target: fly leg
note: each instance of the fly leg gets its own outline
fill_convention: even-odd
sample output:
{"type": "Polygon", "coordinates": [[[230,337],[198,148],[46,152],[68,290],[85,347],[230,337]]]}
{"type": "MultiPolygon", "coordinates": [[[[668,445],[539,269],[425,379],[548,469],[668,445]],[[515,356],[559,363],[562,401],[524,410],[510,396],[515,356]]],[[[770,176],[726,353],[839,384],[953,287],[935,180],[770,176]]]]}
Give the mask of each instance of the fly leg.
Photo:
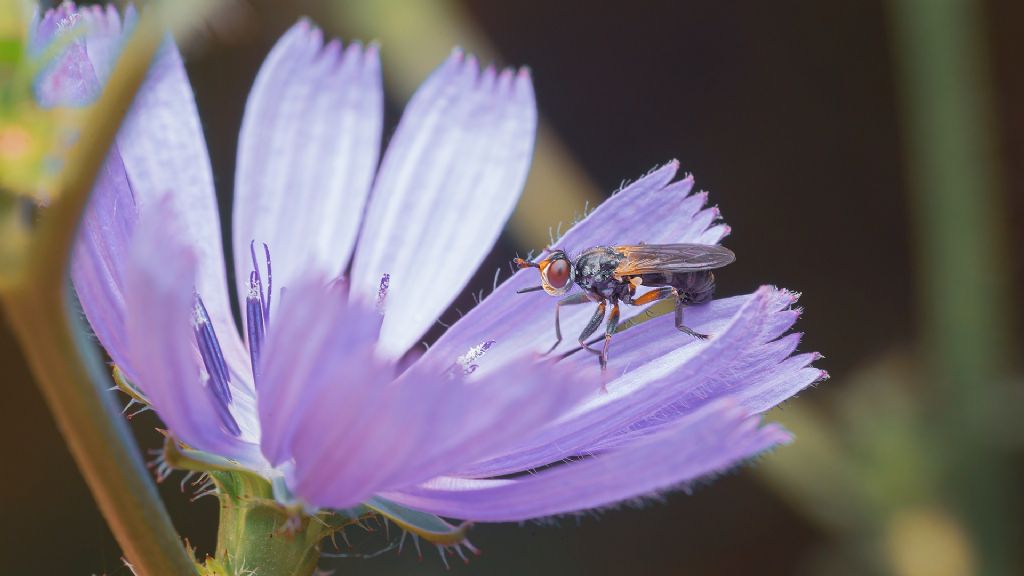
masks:
{"type": "Polygon", "coordinates": [[[678,298],[675,307],[675,324],[677,329],[699,340],[706,340],[709,336],[706,334],[699,333],[691,329],[683,324],[683,311],[686,306],[686,304],[682,298],[678,298]]]}
{"type": "Polygon", "coordinates": [[[602,350],[599,356],[599,359],[602,371],[607,370],[608,351],[612,336],[616,331],[619,321],[620,313],[618,301],[612,298],[612,307],[608,317],[602,350]]]}
{"type": "Polygon", "coordinates": [[[606,305],[606,300],[602,299],[599,304],[594,314],[580,335],[578,339],[580,346],[590,352],[600,355],[600,351],[590,348],[586,341],[598,328],[605,317],[606,305]]]}
{"type": "Polygon", "coordinates": [[[641,306],[663,300],[672,297],[679,298],[678,290],[671,286],[665,286],[649,292],[637,298],[623,301],[636,306],[641,306]]]}
{"type": "Polygon", "coordinates": [[[556,341],[544,355],[550,354],[558,346],[562,340],[559,315],[560,307],[564,305],[579,305],[590,301],[585,292],[582,292],[570,295],[558,301],[556,305],[555,323],[556,341]]]}
{"type": "Polygon", "coordinates": [[[676,298],[675,311],[675,325],[678,330],[703,341],[709,336],[697,332],[684,325],[683,320],[683,311],[686,306],[684,299],[675,287],[667,286],[647,293],[629,302],[634,305],[643,305],[655,302],[671,297],[676,298]]]}

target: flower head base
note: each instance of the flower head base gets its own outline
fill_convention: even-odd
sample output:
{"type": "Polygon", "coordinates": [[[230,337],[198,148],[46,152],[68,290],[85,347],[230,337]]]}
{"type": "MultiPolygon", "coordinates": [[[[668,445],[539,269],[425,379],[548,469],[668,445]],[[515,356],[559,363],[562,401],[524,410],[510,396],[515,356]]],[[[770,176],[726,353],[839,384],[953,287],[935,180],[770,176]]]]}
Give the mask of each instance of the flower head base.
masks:
{"type": "MultiPolygon", "coordinates": [[[[671,321],[659,318],[618,335],[603,394],[597,365],[576,355],[557,363],[539,356],[551,343],[552,301],[514,295],[537,281],[534,274],[516,273],[443,334],[424,355],[409,360],[407,353],[459,293],[496,239],[521,192],[532,152],[537,116],[528,73],[480,66],[457,50],[416,92],[378,166],[383,102],[377,47],[328,41],[307,21],[300,21],[276,44],[260,70],[246,106],[238,152],[233,250],[245,339],[233,328],[209,161],[184,68],[173,44],[164,46],[112,151],[86,214],[71,273],[86,315],[110,356],[168,426],[177,447],[211,456],[192,458],[212,474],[239,474],[264,482],[252,490],[300,505],[305,514],[378,512],[430,535],[435,515],[477,521],[516,521],[599,508],[659,492],[722,470],[790,439],[778,426],[761,424],[759,415],[820,378],[809,354],[794,354],[799,336],[786,333],[797,318],[790,293],[770,287],[688,309],[688,325],[716,337],[704,342],[681,337],[671,321]],[[429,271],[416,261],[422,253],[443,255],[429,271]]],[[[629,242],[716,244],[729,230],[687,177],[674,182],[678,167],[673,161],[625,188],[558,239],[562,250],[629,242]]],[[[89,52],[67,55],[56,75],[101,65],[89,52]]],[[[589,311],[567,309],[560,320],[567,331],[585,325],[589,311]]],[[[217,489],[228,492],[231,476],[221,477],[217,489]]]]}

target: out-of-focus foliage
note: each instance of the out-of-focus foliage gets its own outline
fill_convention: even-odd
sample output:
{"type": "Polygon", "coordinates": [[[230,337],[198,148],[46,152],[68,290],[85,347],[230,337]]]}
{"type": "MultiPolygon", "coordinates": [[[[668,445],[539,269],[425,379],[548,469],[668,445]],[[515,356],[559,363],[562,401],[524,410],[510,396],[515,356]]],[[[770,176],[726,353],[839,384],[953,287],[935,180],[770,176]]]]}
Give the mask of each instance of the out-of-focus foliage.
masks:
{"type": "Polygon", "coordinates": [[[36,206],[52,200],[64,154],[69,148],[80,125],[80,112],[65,108],[44,109],[38,105],[33,93],[33,80],[61,48],[74,38],[73,34],[64,35],[50,46],[32,48],[28,34],[31,12],[28,4],[19,0],[0,0],[0,287],[11,282],[22,268],[36,206]]]}
{"type": "Polygon", "coordinates": [[[901,98],[916,242],[921,341],[912,351],[872,362],[856,378],[848,378],[829,419],[800,404],[779,416],[798,435],[797,449],[772,456],[760,473],[795,506],[837,535],[837,552],[820,556],[820,573],[893,574],[901,576],[997,574],[1019,573],[1021,522],[1014,514],[1020,488],[1013,482],[1014,435],[1002,423],[1019,419],[1011,407],[1020,405],[1009,384],[1012,300],[1008,298],[1002,191],[990,111],[990,82],[980,4],[962,0],[898,0],[889,3],[901,98]]]}
{"type": "Polygon", "coordinates": [[[833,550],[814,559],[816,574],[893,574],[905,576],[976,574],[978,562],[971,536],[943,498],[941,483],[949,455],[937,445],[927,409],[915,396],[929,384],[921,378],[922,366],[907,352],[893,352],[846,379],[837,400],[824,410],[793,404],[774,415],[797,435],[801,450],[779,451],[757,468],[759,475],[794,507],[836,536],[833,550]]]}

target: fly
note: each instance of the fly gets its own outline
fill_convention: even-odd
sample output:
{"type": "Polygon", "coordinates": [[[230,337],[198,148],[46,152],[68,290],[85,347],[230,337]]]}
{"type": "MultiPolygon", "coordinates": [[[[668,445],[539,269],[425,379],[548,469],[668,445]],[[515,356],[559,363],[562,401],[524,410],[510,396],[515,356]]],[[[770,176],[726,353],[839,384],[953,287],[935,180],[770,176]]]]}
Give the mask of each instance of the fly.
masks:
{"type": "Polygon", "coordinates": [[[641,306],[671,298],[675,300],[675,325],[680,331],[698,339],[706,339],[707,335],[696,332],[683,324],[683,311],[687,306],[705,303],[712,298],[715,285],[714,270],[735,262],[735,253],[720,245],[682,244],[647,244],[592,247],[582,252],[573,262],[563,250],[556,250],[536,263],[517,258],[513,262],[520,268],[539,268],[542,285],[523,289],[519,293],[543,290],[551,296],[562,296],[571,290],[574,284],[581,288],[582,292],[565,296],[557,302],[555,312],[555,343],[546,353],[553,351],[562,340],[558,311],[563,306],[596,303],[597,308],[578,339],[581,348],[598,355],[602,370],[606,369],[610,342],[620,320],[619,303],[641,306]],[[589,347],[599,341],[586,342],[606,318],[602,349],[598,350],[589,347]],[[637,297],[636,292],[640,285],[656,289],[637,297]]]}

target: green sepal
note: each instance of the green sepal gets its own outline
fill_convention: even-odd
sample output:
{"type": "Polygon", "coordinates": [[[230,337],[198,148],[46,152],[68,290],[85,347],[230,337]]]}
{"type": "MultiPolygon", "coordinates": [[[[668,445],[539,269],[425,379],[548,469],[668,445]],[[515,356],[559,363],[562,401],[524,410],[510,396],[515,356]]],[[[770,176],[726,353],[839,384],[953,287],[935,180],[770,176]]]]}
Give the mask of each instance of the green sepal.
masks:
{"type": "Polygon", "coordinates": [[[468,521],[455,526],[432,514],[412,509],[380,497],[373,497],[364,503],[363,507],[384,517],[393,522],[401,528],[423,538],[429,542],[444,546],[456,545],[465,542],[467,532],[471,525],[468,521]]]}
{"type": "Polygon", "coordinates": [[[112,378],[118,390],[124,393],[136,402],[149,407],[150,403],[142,391],[131,382],[127,378],[117,365],[114,365],[112,371],[112,378]]]}
{"type": "Polygon", "coordinates": [[[331,530],[328,525],[302,512],[301,508],[285,506],[274,500],[271,484],[257,475],[246,472],[216,470],[207,472],[217,487],[217,494],[220,501],[220,515],[215,562],[206,561],[211,574],[219,574],[216,570],[223,569],[225,574],[243,574],[247,571],[284,576],[306,576],[313,573],[320,556],[320,543],[331,530]]]}
{"type": "Polygon", "coordinates": [[[255,486],[261,482],[267,486],[267,490],[270,491],[270,483],[260,475],[244,467],[236,461],[214,454],[192,449],[180,442],[168,433],[164,432],[165,438],[163,457],[164,462],[173,469],[207,473],[216,472],[231,472],[247,478],[255,486]]]}

